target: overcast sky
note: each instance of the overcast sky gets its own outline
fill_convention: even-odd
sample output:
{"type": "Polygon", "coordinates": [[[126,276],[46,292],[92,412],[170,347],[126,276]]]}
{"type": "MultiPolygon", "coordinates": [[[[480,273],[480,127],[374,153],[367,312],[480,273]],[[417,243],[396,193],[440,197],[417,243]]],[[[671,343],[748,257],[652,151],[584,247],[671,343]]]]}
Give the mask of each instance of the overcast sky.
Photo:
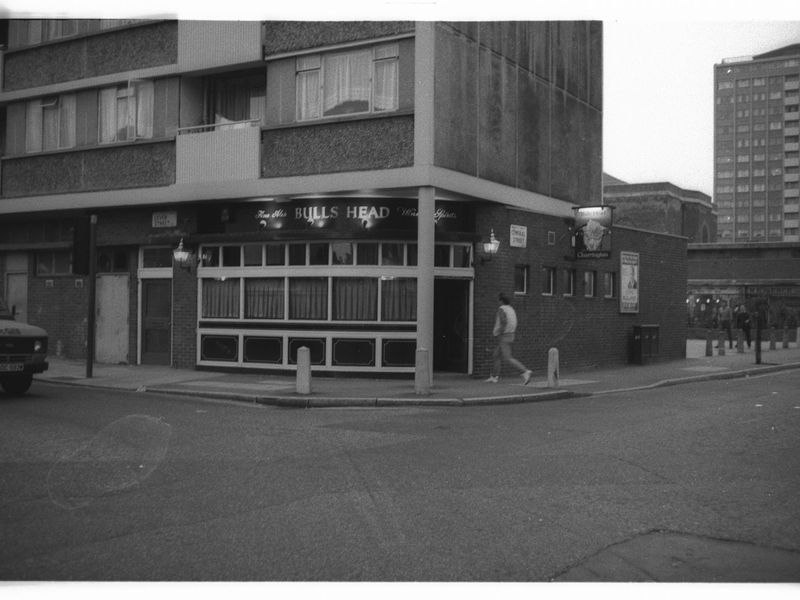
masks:
{"type": "Polygon", "coordinates": [[[53,15],[68,9],[70,16],[114,17],[173,14],[182,18],[291,19],[337,20],[342,19],[449,19],[472,20],[505,19],[593,19],[604,20],[604,171],[630,183],[664,181],[711,195],[713,183],[713,66],[724,58],[758,54],[800,41],[800,0],[671,0],[668,4],[637,0],[357,0],[297,0],[281,3],[264,0],[234,0],[226,2],[179,2],[159,0],[142,0],[126,5],[100,0],[81,0],[67,5],[53,0],[0,0],[0,7],[10,11],[13,16],[23,16],[31,11],[53,15]]]}

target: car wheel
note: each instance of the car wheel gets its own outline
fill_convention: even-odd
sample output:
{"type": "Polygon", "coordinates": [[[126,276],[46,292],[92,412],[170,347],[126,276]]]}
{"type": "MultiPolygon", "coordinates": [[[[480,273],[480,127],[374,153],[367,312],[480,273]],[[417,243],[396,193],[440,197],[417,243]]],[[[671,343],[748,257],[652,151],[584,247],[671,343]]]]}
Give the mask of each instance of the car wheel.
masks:
{"type": "Polygon", "coordinates": [[[32,374],[22,374],[20,375],[9,376],[2,379],[1,384],[5,391],[10,394],[23,394],[28,391],[32,383],[33,378],[32,374]]]}

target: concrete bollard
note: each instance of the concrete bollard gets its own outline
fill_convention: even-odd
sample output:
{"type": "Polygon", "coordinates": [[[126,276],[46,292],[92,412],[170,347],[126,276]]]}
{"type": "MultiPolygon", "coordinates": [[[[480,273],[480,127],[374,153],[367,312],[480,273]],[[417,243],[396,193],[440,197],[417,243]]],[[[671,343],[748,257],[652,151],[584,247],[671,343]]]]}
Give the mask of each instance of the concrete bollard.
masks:
{"type": "Polygon", "coordinates": [[[773,326],[773,328],[770,328],[769,333],[769,349],[771,350],[775,350],[776,348],[776,331],[773,326]]]}
{"type": "Polygon", "coordinates": [[[782,348],[784,349],[788,349],[789,347],[789,330],[787,329],[783,329],[782,342],[782,348]]]}
{"type": "Polygon", "coordinates": [[[415,377],[415,391],[416,395],[429,395],[431,388],[431,376],[429,362],[429,354],[427,349],[419,348],[416,352],[415,377]]]}
{"type": "Polygon", "coordinates": [[[737,331],[737,353],[742,354],[740,353],[744,353],[744,334],[743,330],[739,329],[737,331]]]}
{"type": "Polygon", "coordinates": [[[548,388],[559,388],[559,352],[557,348],[550,348],[548,354],[548,388]]]}
{"type": "Polygon", "coordinates": [[[705,357],[709,357],[713,356],[713,348],[714,330],[710,329],[706,333],[706,344],[705,357]]]}
{"type": "Polygon", "coordinates": [[[726,342],[725,331],[721,330],[720,329],[718,337],[718,356],[725,356],[725,344],[726,342]]]}
{"type": "Polygon", "coordinates": [[[297,358],[296,389],[297,393],[300,394],[306,395],[311,393],[311,376],[310,353],[310,348],[303,346],[298,349],[297,358]]]}

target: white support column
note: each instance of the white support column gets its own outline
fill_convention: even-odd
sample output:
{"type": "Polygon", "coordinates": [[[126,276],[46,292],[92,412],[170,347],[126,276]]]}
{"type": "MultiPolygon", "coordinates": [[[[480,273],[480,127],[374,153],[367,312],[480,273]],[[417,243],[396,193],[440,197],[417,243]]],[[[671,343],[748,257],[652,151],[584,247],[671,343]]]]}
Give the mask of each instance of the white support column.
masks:
{"type": "Polygon", "coordinates": [[[434,213],[435,209],[435,188],[426,186],[418,189],[418,223],[417,242],[418,246],[417,287],[417,349],[423,349],[428,350],[430,379],[432,385],[433,375],[433,346],[434,340],[433,329],[434,307],[434,251],[435,229],[434,213]]]}
{"type": "Polygon", "coordinates": [[[434,164],[434,101],[435,41],[435,23],[422,21],[415,24],[415,91],[414,106],[414,160],[415,166],[429,166],[434,164]]]}

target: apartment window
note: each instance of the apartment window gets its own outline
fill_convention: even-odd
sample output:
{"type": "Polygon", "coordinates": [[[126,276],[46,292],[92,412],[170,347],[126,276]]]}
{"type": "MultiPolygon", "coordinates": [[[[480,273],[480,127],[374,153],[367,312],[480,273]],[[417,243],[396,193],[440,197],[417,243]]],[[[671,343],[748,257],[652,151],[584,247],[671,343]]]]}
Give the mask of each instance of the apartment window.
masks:
{"type": "Polygon", "coordinates": [[[562,271],[563,295],[566,296],[575,296],[575,287],[576,273],[575,269],[565,269],[562,271]]]}
{"type": "Polygon", "coordinates": [[[349,114],[376,113],[398,110],[399,45],[395,43],[364,49],[299,57],[296,62],[297,102],[297,118],[302,121],[349,114]]]}
{"type": "Polygon", "coordinates": [[[616,272],[603,272],[603,280],[604,298],[614,298],[616,295],[616,272]]]}
{"type": "Polygon", "coordinates": [[[555,289],[555,268],[551,267],[543,267],[543,282],[542,295],[554,295],[556,290],[555,289]]]}
{"type": "Polygon", "coordinates": [[[67,250],[46,250],[42,251],[38,251],[35,256],[36,260],[36,276],[70,275],[72,271],[71,258],[71,251],[67,250]]]}
{"type": "Polygon", "coordinates": [[[76,146],[76,95],[72,94],[63,95],[29,101],[26,108],[26,152],[38,152],[72,147],[76,146]]]}
{"type": "Polygon", "coordinates": [[[732,89],[733,87],[733,82],[731,81],[722,81],[718,83],[718,89],[721,90],[728,89],[732,89]]]}
{"type": "Polygon", "coordinates": [[[523,295],[528,293],[529,271],[528,265],[515,265],[514,270],[514,293],[517,294],[523,295]]]}
{"type": "Polygon", "coordinates": [[[596,271],[586,271],[583,278],[584,280],[584,296],[588,298],[595,297],[596,293],[596,271]]]}
{"type": "Polygon", "coordinates": [[[780,91],[771,91],[769,95],[769,99],[771,100],[775,100],[783,98],[782,97],[782,92],[780,91]]]}
{"type": "Polygon", "coordinates": [[[262,71],[258,73],[214,78],[207,79],[209,105],[207,122],[217,124],[233,123],[251,120],[258,120],[263,123],[265,114],[266,77],[262,71]]]}
{"type": "Polygon", "coordinates": [[[754,87],[758,87],[766,85],[766,79],[762,77],[763,78],[754,78],[753,81],[753,85],[754,87]]]}
{"type": "Polygon", "coordinates": [[[107,143],[153,137],[153,129],[154,87],[152,81],[135,81],[123,86],[118,86],[101,89],[99,95],[99,131],[100,143],[107,143]]]}

